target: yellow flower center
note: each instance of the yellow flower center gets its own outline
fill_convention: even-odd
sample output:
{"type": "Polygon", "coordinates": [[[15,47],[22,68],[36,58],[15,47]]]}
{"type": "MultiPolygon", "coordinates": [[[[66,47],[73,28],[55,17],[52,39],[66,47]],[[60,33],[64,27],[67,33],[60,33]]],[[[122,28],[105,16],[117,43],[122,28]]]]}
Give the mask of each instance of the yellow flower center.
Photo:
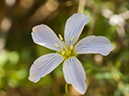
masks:
{"type": "MultiPolygon", "coordinates": [[[[59,38],[60,38],[63,49],[60,51],[56,53],[58,53],[64,57],[66,59],[68,59],[69,58],[77,55],[74,50],[74,49],[73,45],[69,46],[67,46],[63,40],[62,36],[59,34],[59,38]]],[[[73,41],[74,37],[74,36],[69,40],[73,41]]],[[[53,44],[57,47],[60,47],[56,44],[53,44]]]]}
{"type": "Polygon", "coordinates": [[[63,48],[64,49],[59,52],[58,53],[60,54],[66,59],[77,55],[74,50],[73,46],[69,46],[71,47],[66,47],[69,49],[67,50],[63,48]]]}

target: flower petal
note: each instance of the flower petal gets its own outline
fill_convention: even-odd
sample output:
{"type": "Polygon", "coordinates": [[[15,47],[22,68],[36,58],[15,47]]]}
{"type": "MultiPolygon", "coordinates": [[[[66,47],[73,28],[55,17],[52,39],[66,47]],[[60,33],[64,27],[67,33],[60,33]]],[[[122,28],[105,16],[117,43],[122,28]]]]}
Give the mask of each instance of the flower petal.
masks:
{"type": "Polygon", "coordinates": [[[93,53],[98,53],[106,56],[107,55],[111,52],[109,51],[111,51],[115,48],[114,47],[109,40],[110,39],[105,38],[107,37],[99,36],[90,36],[86,37],[78,42],[75,46],[75,52],[78,54],[93,53]]]}
{"type": "Polygon", "coordinates": [[[75,44],[75,43],[78,39],[78,38],[80,35],[85,25],[90,21],[89,16],[84,14],[85,13],[77,13],[75,14],[74,14],[67,20],[65,28],[65,33],[64,33],[66,45],[70,46],[71,45],[75,44]]]}
{"type": "Polygon", "coordinates": [[[62,49],[61,46],[61,42],[54,32],[52,31],[54,30],[50,29],[47,25],[41,24],[43,25],[38,25],[33,28],[32,31],[33,29],[32,35],[33,41],[38,44],[48,48],[56,51],[60,51],[62,49]]]}
{"type": "Polygon", "coordinates": [[[79,93],[84,94],[86,90],[86,85],[85,81],[86,79],[86,75],[82,65],[81,64],[79,60],[75,57],[72,57],[64,61],[63,67],[63,71],[65,79],[68,84],[72,84],[73,86],[79,93]]]}
{"type": "Polygon", "coordinates": [[[35,83],[39,81],[40,78],[45,76],[55,69],[64,59],[62,56],[56,53],[49,53],[51,54],[47,54],[40,57],[36,60],[34,62],[30,69],[30,73],[29,80],[35,82],[35,83]]]}

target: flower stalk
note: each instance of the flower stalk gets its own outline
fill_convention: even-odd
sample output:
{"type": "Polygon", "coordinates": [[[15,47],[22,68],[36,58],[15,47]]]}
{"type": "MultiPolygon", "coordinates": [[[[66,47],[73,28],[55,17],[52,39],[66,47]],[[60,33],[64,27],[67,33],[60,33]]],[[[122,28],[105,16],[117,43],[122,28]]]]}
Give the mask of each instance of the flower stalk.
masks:
{"type": "Polygon", "coordinates": [[[68,84],[66,82],[65,87],[65,91],[67,96],[70,96],[68,90],[68,84]]]}

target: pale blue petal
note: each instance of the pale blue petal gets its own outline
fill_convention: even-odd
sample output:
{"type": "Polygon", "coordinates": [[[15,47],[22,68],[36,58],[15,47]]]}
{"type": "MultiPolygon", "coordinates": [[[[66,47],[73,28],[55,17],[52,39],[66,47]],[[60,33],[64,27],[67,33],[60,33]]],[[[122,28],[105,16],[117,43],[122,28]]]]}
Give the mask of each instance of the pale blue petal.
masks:
{"type": "Polygon", "coordinates": [[[102,55],[106,55],[105,56],[109,54],[111,50],[112,51],[114,48],[114,47],[109,40],[110,39],[105,38],[107,37],[99,36],[90,36],[86,37],[78,42],[75,46],[75,51],[77,54],[81,54],[94,53],[98,53],[102,55]]]}
{"type": "Polygon", "coordinates": [[[78,39],[85,25],[90,21],[89,16],[84,14],[85,13],[77,13],[75,14],[74,14],[68,19],[66,23],[64,36],[65,38],[66,45],[70,46],[71,45],[75,44],[75,43],[78,39]],[[70,39],[74,38],[73,39],[73,40],[70,39]]]}
{"type": "Polygon", "coordinates": [[[72,84],[73,86],[79,93],[84,94],[86,91],[86,87],[87,89],[85,81],[86,79],[86,75],[84,69],[79,60],[75,57],[72,57],[64,61],[63,68],[64,77],[66,81],[68,84],[72,84]]]}
{"type": "Polygon", "coordinates": [[[53,31],[54,30],[50,29],[47,25],[41,24],[43,25],[38,25],[33,28],[32,31],[33,29],[32,35],[33,41],[38,44],[48,48],[56,51],[60,51],[62,49],[61,45],[61,41],[59,39],[53,31]],[[56,43],[57,46],[55,46],[56,43]]]}
{"type": "Polygon", "coordinates": [[[62,56],[56,53],[49,53],[51,54],[47,54],[42,56],[35,60],[33,64],[30,69],[30,73],[29,80],[36,83],[37,82],[38,82],[40,78],[45,76],[55,69],[64,59],[62,56]]]}

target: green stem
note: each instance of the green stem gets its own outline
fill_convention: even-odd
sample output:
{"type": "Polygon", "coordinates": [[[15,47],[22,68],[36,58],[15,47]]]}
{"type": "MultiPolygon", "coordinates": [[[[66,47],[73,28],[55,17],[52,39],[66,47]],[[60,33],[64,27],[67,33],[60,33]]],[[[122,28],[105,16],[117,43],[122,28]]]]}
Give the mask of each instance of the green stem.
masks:
{"type": "Polygon", "coordinates": [[[65,91],[67,96],[70,96],[68,90],[68,84],[66,82],[65,87],[65,91]]]}

